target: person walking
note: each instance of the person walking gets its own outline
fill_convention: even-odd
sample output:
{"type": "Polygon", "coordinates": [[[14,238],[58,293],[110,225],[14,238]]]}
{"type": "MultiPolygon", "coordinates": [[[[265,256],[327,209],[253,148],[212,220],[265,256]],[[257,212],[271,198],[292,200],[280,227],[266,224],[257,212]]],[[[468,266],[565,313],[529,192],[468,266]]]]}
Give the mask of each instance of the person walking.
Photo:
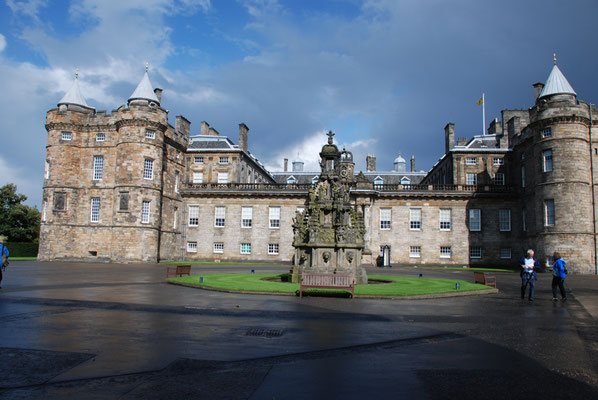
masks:
{"type": "Polygon", "coordinates": [[[534,257],[534,251],[530,249],[526,251],[526,256],[519,259],[519,264],[521,268],[520,276],[522,280],[521,291],[521,299],[524,299],[527,286],[529,284],[530,287],[528,300],[533,303],[534,297],[535,281],[537,280],[537,276],[536,271],[541,269],[539,261],[534,257]]]}
{"type": "Polygon", "coordinates": [[[3,276],[2,272],[5,268],[8,263],[9,252],[7,248],[4,244],[5,239],[4,238],[4,237],[0,235],[0,289],[3,276]]]}
{"type": "Polygon", "coordinates": [[[564,282],[567,275],[566,262],[562,258],[558,252],[554,252],[553,257],[554,261],[552,285],[553,301],[558,301],[557,294],[557,285],[560,290],[561,296],[563,301],[567,301],[566,290],[565,292],[564,282]]]}

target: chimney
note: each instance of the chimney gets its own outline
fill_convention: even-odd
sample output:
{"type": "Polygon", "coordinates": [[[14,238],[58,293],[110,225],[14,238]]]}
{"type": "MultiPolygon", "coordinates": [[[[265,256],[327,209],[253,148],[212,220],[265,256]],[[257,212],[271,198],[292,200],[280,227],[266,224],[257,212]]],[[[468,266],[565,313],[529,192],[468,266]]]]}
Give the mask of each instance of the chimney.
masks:
{"type": "Polygon", "coordinates": [[[157,99],[158,97],[158,102],[162,103],[161,102],[161,98],[163,90],[160,88],[155,88],[154,90],[154,94],[155,92],[157,99]]]}
{"type": "Polygon", "coordinates": [[[490,124],[488,131],[489,136],[490,135],[495,134],[502,134],[503,132],[502,123],[498,121],[498,118],[495,118],[490,124]]]}
{"type": "Polygon", "coordinates": [[[468,141],[469,140],[465,137],[459,137],[457,140],[457,145],[459,146],[463,146],[467,145],[468,141]]]}
{"type": "Polygon", "coordinates": [[[411,168],[411,172],[415,172],[415,157],[416,156],[412,155],[411,160],[411,165],[410,163],[411,168]]]}
{"type": "Polygon", "coordinates": [[[209,125],[206,121],[202,121],[201,124],[201,135],[209,135],[209,125]]]}
{"type": "Polygon", "coordinates": [[[300,161],[294,161],[292,164],[293,172],[303,172],[304,163],[300,161]]]}
{"type": "Polygon", "coordinates": [[[445,127],[444,129],[445,133],[445,153],[447,153],[454,148],[455,143],[454,132],[454,123],[448,123],[445,127]]]}
{"type": "Polygon", "coordinates": [[[184,136],[185,137],[189,137],[190,133],[190,125],[191,123],[184,117],[180,115],[176,117],[176,121],[175,128],[176,132],[184,136]]]}
{"type": "Polygon", "coordinates": [[[284,172],[287,172],[288,170],[288,159],[286,158],[284,158],[284,172]]]}
{"type": "Polygon", "coordinates": [[[367,155],[366,158],[366,171],[371,172],[376,171],[376,157],[373,155],[367,155]]]}
{"type": "Polygon", "coordinates": [[[245,123],[240,123],[239,126],[239,137],[238,144],[241,149],[246,152],[248,151],[248,133],[249,129],[246,125],[245,123]]]}
{"type": "Polygon", "coordinates": [[[212,127],[210,127],[208,131],[208,135],[213,136],[219,136],[219,132],[212,127]]]}
{"type": "Polygon", "coordinates": [[[539,82],[532,85],[534,88],[534,100],[537,101],[544,87],[544,84],[539,82]]]}

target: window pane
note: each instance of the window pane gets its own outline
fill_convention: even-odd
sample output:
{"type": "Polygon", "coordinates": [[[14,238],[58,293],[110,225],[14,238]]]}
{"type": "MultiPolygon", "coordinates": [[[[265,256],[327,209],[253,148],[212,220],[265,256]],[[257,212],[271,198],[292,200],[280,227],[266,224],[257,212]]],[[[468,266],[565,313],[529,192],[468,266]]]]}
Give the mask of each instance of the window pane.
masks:
{"type": "Polygon", "coordinates": [[[410,257],[418,258],[421,257],[421,246],[410,246],[410,257]]]}
{"type": "Polygon", "coordinates": [[[94,156],[93,165],[93,180],[101,180],[103,175],[103,163],[104,157],[102,156],[94,156]]]}
{"type": "Polygon", "coordinates": [[[499,230],[502,231],[510,231],[511,229],[511,220],[510,209],[500,209],[499,212],[499,230]]]}
{"type": "Polygon", "coordinates": [[[467,174],[466,175],[466,184],[470,185],[474,185],[477,184],[477,174],[469,173],[467,174]]]}
{"type": "Polygon", "coordinates": [[[187,242],[187,252],[197,252],[197,242],[187,242]]]}
{"type": "Polygon", "coordinates": [[[421,228],[421,209],[417,208],[418,209],[410,209],[410,229],[413,230],[420,230],[421,228]]]}
{"type": "Polygon", "coordinates": [[[227,184],[228,182],[228,173],[226,172],[219,172],[218,175],[218,183],[221,184],[227,184]]]}
{"type": "Polygon", "coordinates": [[[543,151],[543,170],[544,172],[548,172],[552,171],[553,167],[552,162],[552,151],[550,150],[547,150],[543,151]]]}
{"type": "Polygon", "coordinates": [[[273,254],[271,255],[279,254],[279,244],[277,243],[270,243],[268,246],[268,254],[273,254]]]}
{"type": "Polygon", "coordinates": [[[199,184],[203,183],[203,173],[201,172],[193,172],[193,183],[195,183],[199,184]]]}
{"type": "Polygon", "coordinates": [[[143,175],[144,179],[149,180],[153,179],[153,160],[149,159],[145,159],[144,162],[144,170],[143,175]]]}
{"type": "Polygon", "coordinates": [[[441,246],[440,249],[440,258],[450,258],[451,256],[451,247],[449,246],[441,246]]]}
{"type": "Polygon", "coordinates": [[[381,208],[380,211],[380,229],[384,230],[388,230],[391,229],[391,209],[389,208],[381,208]]]}
{"type": "Polygon", "coordinates": [[[100,214],[100,198],[98,197],[95,197],[91,198],[91,211],[90,222],[99,222],[100,214]]]}
{"type": "Polygon", "coordinates": [[[280,226],[280,207],[270,207],[269,210],[269,227],[272,228],[279,228],[280,226]]]}
{"type": "Polygon", "coordinates": [[[240,253],[243,254],[251,254],[251,244],[249,243],[241,243],[240,253]]]}
{"type": "Polygon", "coordinates": [[[440,230],[450,230],[451,228],[451,209],[440,209],[439,214],[440,226],[440,230]]]}
{"type": "Polygon", "coordinates": [[[470,209],[469,212],[469,227],[470,231],[481,231],[481,210],[479,209],[470,209]]]}
{"type": "Polygon", "coordinates": [[[470,258],[481,258],[482,252],[482,251],[481,247],[470,247],[470,258]]]}
{"type": "Polygon", "coordinates": [[[223,253],[224,251],[224,243],[220,242],[215,242],[213,246],[213,252],[216,253],[223,253]]]}
{"type": "Polygon", "coordinates": [[[242,207],[242,227],[246,228],[250,228],[252,225],[252,207],[242,207]]]}
{"type": "Polygon", "coordinates": [[[142,203],[142,207],[141,222],[144,223],[149,223],[150,221],[150,201],[143,201],[142,203]]]}
{"type": "Polygon", "coordinates": [[[189,226],[198,226],[199,220],[199,206],[191,205],[189,207],[189,226]]]}
{"type": "Polygon", "coordinates": [[[224,227],[225,225],[225,216],[226,208],[224,207],[215,207],[215,226],[218,227],[224,227]]]}
{"type": "Polygon", "coordinates": [[[555,211],[554,200],[550,199],[552,200],[546,200],[545,203],[545,225],[548,226],[554,226],[555,224],[555,211]]]}

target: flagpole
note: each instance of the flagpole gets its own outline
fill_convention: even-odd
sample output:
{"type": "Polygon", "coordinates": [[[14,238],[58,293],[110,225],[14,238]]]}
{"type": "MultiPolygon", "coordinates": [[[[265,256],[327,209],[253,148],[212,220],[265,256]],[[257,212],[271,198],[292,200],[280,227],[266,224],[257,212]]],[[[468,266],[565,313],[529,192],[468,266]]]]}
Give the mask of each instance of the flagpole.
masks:
{"type": "Polygon", "coordinates": [[[483,113],[483,126],[482,135],[485,135],[486,130],[485,125],[486,127],[485,118],[485,94],[484,92],[482,97],[483,113]]]}

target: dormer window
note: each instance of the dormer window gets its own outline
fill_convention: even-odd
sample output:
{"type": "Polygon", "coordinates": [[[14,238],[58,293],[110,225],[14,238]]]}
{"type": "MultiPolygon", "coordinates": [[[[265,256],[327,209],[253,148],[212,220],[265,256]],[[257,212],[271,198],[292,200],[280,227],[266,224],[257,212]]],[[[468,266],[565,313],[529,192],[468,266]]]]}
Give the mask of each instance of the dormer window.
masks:
{"type": "Polygon", "coordinates": [[[295,184],[297,183],[297,179],[293,176],[291,176],[287,178],[286,183],[289,184],[295,184]]]}
{"type": "Polygon", "coordinates": [[[477,165],[477,158],[473,157],[467,157],[466,160],[466,165],[477,165]]]}
{"type": "Polygon", "coordinates": [[[228,164],[229,162],[229,157],[219,157],[219,164],[228,164]]]}
{"type": "Polygon", "coordinates": [[[541,131],[542,138],[548,138],[552,136],[551,128],[546,128],[541,131]]]}
{"type": "Polygon", "coordinates": [[[72,139],[72,132],[62,132],[61,139],[65,141],[71,141],[72,139]]]}
{"type": "Polygon", "coordinates": [[[312,186],[313,185],[317,184],[319,180],[318,177],[319,176],[314,176],[312,179],[311,184],[312,182],[312,186]]]}
{"type": "Polygon", "coordinates": [[[374,183],[373,181],[375,187],[378,186],[382,186],[384,184],[384,180],[379,176],[378,176],[374,179],[374,183]]]}
{"type": "Polygon", "coordinates": [[[150,139],[155,139],[155,132],[154,130],[146,129],[145,134],[145,138],[150,139]]]}
{"type": "Polygon", "coordinates": [[[401,178],[400,184],[403,185],[410,185],[411,183],[410,179],[408,177],[405,177],[401,178]]]}

